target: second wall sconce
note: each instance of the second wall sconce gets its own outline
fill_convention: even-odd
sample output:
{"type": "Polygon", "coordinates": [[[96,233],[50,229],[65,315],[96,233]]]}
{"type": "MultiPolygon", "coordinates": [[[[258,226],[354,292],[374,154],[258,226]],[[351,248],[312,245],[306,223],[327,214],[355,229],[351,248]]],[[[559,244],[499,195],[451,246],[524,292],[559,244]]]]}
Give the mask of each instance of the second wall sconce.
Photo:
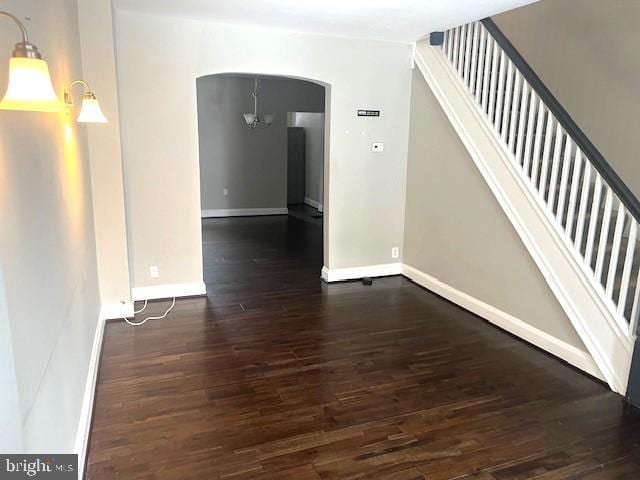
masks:
{"type": "MultiPolygon", "coordinates": [[[[82,80],[76,80],[70,85],[70,90],[77,84],[83,85],[85,89],[82,99],[81,111],[77,118],[77,122],[82,123],[107,123],[107,119],[102,112],[98,101],[87,83],[82,80]]],[[[71,91],[65,91],[65,104],[69,107],[73,106],[71,91]]]]}

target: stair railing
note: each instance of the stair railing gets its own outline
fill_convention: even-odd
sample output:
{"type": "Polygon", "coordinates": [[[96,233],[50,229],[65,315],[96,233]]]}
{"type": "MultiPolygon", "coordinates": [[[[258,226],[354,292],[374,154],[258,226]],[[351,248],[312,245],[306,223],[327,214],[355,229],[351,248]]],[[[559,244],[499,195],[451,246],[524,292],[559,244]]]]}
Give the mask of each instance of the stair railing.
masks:
{"type": "Polygon", "coordinates": [[[491,19],[486,19],[446,31],[442,48],[444,53],[489,123],[525,183],[530,189],[565,242],[604,300],[623,332],[630,338],[636,336],[640,304],[640,254],[638,228],[640,217],[640,203],[599,152],[491,19]]]}

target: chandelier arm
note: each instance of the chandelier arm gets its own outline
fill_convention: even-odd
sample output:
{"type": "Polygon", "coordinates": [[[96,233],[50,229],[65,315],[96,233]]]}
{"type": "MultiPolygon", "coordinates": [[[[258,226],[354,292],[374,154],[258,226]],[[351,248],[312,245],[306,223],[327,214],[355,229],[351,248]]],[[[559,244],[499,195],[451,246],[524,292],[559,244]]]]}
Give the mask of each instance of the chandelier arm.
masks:
{"type": "Polygon", "coordinates": [[[257,119],[258,117],[258,93],[259,81],[257,76],[254,81],[254,90],[253,94],[254,98],[254,113],[257,119]]]}

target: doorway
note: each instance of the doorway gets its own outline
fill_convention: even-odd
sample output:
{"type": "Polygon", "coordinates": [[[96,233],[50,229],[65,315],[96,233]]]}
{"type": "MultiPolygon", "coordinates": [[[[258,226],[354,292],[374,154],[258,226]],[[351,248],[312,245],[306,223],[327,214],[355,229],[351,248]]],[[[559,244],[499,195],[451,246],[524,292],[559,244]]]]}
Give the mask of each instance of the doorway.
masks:
{"type": "Polygon", "coordinates": [[[324,262],[323,241],[325,126],[325,87],[313,82],[285,77],[243,74],[217,74],[197,78],[198,120],[204,278],[209,293],[217,294],[234,284],[238,293],[242,284],[250,290],[268,281],[273,291],[274,281],[286,288],[292,278],[317,280],[324,262]]]}

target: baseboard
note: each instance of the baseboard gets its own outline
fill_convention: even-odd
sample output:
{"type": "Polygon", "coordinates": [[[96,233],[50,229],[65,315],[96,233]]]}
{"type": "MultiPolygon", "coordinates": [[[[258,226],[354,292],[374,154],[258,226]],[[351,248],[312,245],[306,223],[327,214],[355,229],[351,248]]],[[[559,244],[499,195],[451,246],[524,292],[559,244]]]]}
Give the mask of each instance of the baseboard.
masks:
{"type": "Polygon", "coordinates": [[[365,277],[376,277],[397,275],[401,274],[401,263],[391,263],[356,267],[332,269],[323,266],[321,276],[326,282],[333,282],[357,279],[365,277]]]}
{"type": "Polygon", "coordinates": [[[119,319],[124,317],[129,318],[134,317],[134,307],[133,302],[121,302],[123,303],[109,304],[103,304],[100,311],[100,320],[119,319]]]}
{"type": "Polygon", "coordinates": [[[304,197],[304,203],[307,205],[317,209],[319,212],[323,212],[323,204],[319,203],[319,202],[308,197],[304,197]]]}
{"type": "Polygon", "coordinates": [[[591,355],[528,324],[519,319],[457,289],[427,274],[408,265],[402,264],[402,274],[419,285],[441,296],[503,329],[548,352],[581,370],[601,380],[606,381],[600,370],[591,355]]]}
{"type": "Polygon", "coordinates": [[[74,452],[78,454],[78,465],[79,473],[78,478],[84,478],[84,469],[86,462],[88,443],[92,420],[94,401],[100,362],[100,358],[103,342],[105,323],[105,319],[100,315],[96,326],[90,359],[79,421],[77,431],[74,452]]]}
{"type": "Polygon", "coordinates": [[[132,297],[133,301],[160,299],[179,297],[197,296],[206,295],[206,285],[202,282],[194,282],[190,283],[174,284],[159,285],[143,287],[138,287],[132,288],[132,297]]]}
{"type": "Polygon", "coordinates": [[[246,208],[244,209],[210,209],[201,211],[201,218],[219,218],[226,217],[249,216],[279,215],[284,215],[288,214],[288,208],[246,208]]]}

